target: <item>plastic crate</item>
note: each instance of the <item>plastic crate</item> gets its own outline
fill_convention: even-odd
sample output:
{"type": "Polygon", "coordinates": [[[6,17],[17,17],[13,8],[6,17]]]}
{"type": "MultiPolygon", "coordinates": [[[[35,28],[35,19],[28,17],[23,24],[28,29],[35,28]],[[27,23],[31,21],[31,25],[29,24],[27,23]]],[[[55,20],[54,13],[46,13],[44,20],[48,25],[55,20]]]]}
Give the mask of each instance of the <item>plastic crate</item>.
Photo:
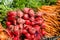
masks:
{"type": "Polygon", "coordinates": [[[60,38],[60,36],[54,36],[56,37],[48,38],[44,38],[41,40],[58,40],[56,39],[60,38]]]}

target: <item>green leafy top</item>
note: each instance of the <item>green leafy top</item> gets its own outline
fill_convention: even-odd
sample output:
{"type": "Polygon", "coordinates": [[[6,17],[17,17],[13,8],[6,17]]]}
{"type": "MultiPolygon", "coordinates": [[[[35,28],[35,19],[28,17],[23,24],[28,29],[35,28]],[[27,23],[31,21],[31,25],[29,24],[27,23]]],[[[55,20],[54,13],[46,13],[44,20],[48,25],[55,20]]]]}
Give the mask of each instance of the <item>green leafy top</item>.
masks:
{"type": "Polygon", "coordinates": [[[12,4],[14,8],[20,8],[21,9],[25,7],[35,8],[39,7],[43,5],[51,5],[56,3],[58,1],[56,0],[13,0],[13,3],[12,4]]]}

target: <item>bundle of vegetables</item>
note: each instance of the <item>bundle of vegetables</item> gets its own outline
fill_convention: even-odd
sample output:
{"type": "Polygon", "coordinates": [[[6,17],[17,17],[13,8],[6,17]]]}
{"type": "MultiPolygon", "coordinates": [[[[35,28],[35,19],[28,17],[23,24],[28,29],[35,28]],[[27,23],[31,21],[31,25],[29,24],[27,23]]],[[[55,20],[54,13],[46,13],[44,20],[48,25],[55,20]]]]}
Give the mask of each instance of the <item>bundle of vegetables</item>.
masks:
{"type": "Polygon", "coordinates": [[[57,15],[58,13],[57,17],[59,18],[57,18],[59,22],[58,23],[60,28],[60,0],[58,0],[57,4],[57,8],[56,11],[58,12],[57,15]]]}
{"type": "Polygon", "coordinates": [[[1,22],[0,24],[0,40],[10,40],[10,38],[7,33],[5,29],[2,27],[1,22]]]}
{"type": "Polygon", "coordinates": [[[60,0],[57,0],[57,3],[56,3],[59,7],[60,5],[60,0]]]}
{"type": "Polygon", "coordinates": [[[42,17],[44,20],[44,22],[46,26],[45,31],[47,32],[46,37],[48,37],[59,36],[60,34],[60,23],[59,25],[60,21],[59,22],[60,19],[59,14],[60,16],[59,11],[60,13],[59,9],[60,11],[60,7],[56,5],[51,5],[53,6],[42,6],[41,9],[38,9],[45,14],[42,15],[42,17]]]}
{"type": "Polygon", "coordinates": [[[3,27],[6,28],[5,24],[5,20],[4,20],[7,14],[5,13],[9,10],[13,10],[12,9],[4,5],[0,5],[0,21],[3,27]]]}
{"type": "Polygon", "coordinates": [[[9,35],[12,39],[13,40],[39,40],[44,36],[46,32],[43,30],[45,27],[44,20],[42,18],[42,12],[34,12],[34,10],[30,8],[24,8],[23,10],[19,10],[19,9],[15,11],[8,11],[7,15],[6,24],[7,27],[7,31],[9,35]],[[35,15],[35,13],[36,13],[36,14],[35,15]]]}

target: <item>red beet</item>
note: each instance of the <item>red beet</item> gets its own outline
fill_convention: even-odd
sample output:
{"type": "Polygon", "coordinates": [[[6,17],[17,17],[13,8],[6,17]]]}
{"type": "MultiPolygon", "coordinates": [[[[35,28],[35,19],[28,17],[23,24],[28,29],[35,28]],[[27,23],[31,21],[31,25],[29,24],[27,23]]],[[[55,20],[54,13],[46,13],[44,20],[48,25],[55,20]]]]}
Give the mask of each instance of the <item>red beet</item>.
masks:
{"type": "Polygon", "coordinates": [[[23,29],[23,24],[19,24],[19,28],[22,29],[23,29]]]}
{"type": "Polygon", "coordinates": [[[15,25],[17,26],[14,26],[14,31],[20,32],[19,31],[19,25],[15,25]]]}
{"type": "Polygon", "coordinates": [[[15,31],[13,32],[15,36],[19,36],[19,31],[15,31]]]}
{"type": "Polygon", "coordinates": [[[23,39],[26,40],[30,40],[28,39],[23,39]]]}
{"type": "Polygon", "coordinates": [[[40,35],[37,35],[37,37],[35,37],[39,40],[40,40],[40,35]]]}
{"type": "Polygon", "coordinates": [[[25,22],[25,20],[21,18],[18,18],[17,21],[17,23],[22,24],[26,23],[25,22]]]}
{"type": "Polygon", "coordinates": [[[22,10],[26,13],[28,13],[30,9],[31,8],[25,8],[22,10]]]}
{"type": "Polygon", "coordinates": [[[25,24],[28,25],[30,25],[32,23],[28,20],[26,20],[25,24]]]}
{"type": "Polygon", "coordinates": [[[35,36],[36,35],[31,35],[32,40],[35,36]]]}
{"type": "Polygon", "coordinates": [[[34,11],[35,10],[30,9],[29,14],[32,18],[35,14],[34,11]]]}
{"type": "Polygon", "coordinates": [[[19,30],[19,25],[15,25],[17,26],[14,26],[14,30],[17,31],[15,30],[19,30]]]}
{"type": "Polygon", "coordinates": [[[40,26],[39,25],[35,25],[34,27],[38,32],[40,30],[40,26]]]}
{"type": "Polygon", "coordinates": [[[7,28],[11,31],[15,30],[14,29],[14,25],[11,25],[7,28]]]}
{"type": "Polygon", "coordinates": [[[24,29],[27,29],[25,30],[30,29],[33,27],[30,25],[24,25],[24,29]]]}
{"type": "Polygon", "coordinates": [[[23,12],[21,10],[17,10],[17,16],[19,17],[23,17],[23,12]]]}
{"type": "Polygon", "coordinates": [[[30,28],[29,31],[31,34],[35,34],[36,30],[34,28],[30,28]]]}
{"type": "Polygon", "coordinates": [[[31,29],[33,27],[29,25],[28,24],[28,29],[31,29]]]}
{"type": "Polygon", "coordinates": [[[16,11],[9,11],[7,15],[9,16],[7,17],[12,17],[10,16],[16,17],[17,15],[16,16],[16,11]]]}
{"type": "Polygon", "coordinates": [[[30,18],[31,21],[35,21],[35,18],[33,17],[30,18]]]}
{"type": "Polygon", "coordinates": [[[17,23],[15,19],[12,24],[17,25],[17,23]]]}
{"type": "Polygon", "coordinates": [[[28,33],[27,30],[23,29],[22,32],[23,34],[27,34],[28,33]]]}
{"type": "Polygon", "coordinates": [[[11,24],[12,23],[7,21],[6,24],[8,28],[11,24]]]}
{"type": "Polygon", "coordinates": [[[14,28],[14,33],[15,35],[19,35],[19,26],[17,24],[14,28]]]}
{"type": "Polygon", "coordinates": [[[16,18],[12,16],[10,17],[8,17],[7,20],[10,21],[14,21],[16,18]]]}
{"type": "Polygon", "coordinates": [[[38,40],[36,37],[32,40],[38,40]]]}
{"type": "Polygon", "coordinates": [[[35,25],[35,22],[31,22],[31,25],[35,25]]]}
{"type": "Polygon", "coordinates": [[[28,32],[26,35],[25,33],[26,38],[31,38],[31,36],[28,32]]]}
{"type": "Polygon", "coordinates": [[[41,26],[41,28],[45,28],[45,25],[44,22],[41,26]]]}
{"type": "Polygon", "coordinates": [[[19,37],[16,36],[16,38],[15,36],[13,40],[19,40],[19,37]]]}
{"type": "Polygon", "coordinates": [[[35,19],[36,21],[41,20],[43,19],[40,17],[36,17],[35,19]]]}
{"type": "Polygon", "coordinates": [[[44,36],[46,33],[44,30],[41,30],[42,35],[44,36]]]}
{"type": "Polygon", "coordinates": [[[26,20],[30,19],[29,18],[29,15],[28,14],[24,14],[23,18],[26,20]]]}
{"type": "Polygon", "coordinates": [[[43,19],[41,20],[39,20],[35,22],[35,23],[39,25],[43,24],[43,19]]]}
{"type": "Polygon", "coordinates": [[[28,29],[29,27],[29,25],[24,24],[24,29],[28,29]]]}
{"type": "Polygon", "coordinates": [[[36,16],[42,17],[42,15],[43,13],[38,11],[36,14],[36,16]]]}

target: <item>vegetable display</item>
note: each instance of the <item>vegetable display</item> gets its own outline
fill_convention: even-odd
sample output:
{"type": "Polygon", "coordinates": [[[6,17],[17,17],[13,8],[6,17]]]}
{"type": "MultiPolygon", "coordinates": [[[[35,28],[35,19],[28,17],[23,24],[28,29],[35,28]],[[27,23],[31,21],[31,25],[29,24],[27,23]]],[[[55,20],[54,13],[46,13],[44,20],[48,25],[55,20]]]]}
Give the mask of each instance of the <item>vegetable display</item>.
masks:
{"type": "Polygon", "coordinates": [[[60,23],[59,19],[60,21],[59,17],[60,19],[59,15],[60,16],[59,12],[60,12],[59,10],[60,6],[56,5],[52,5],[54,6],[42,6],[41,9],[38,9],[45,14],[42,15],[43,20],[44,18],[45,27],[46,25],[45,31],[47,32],[46,36],[48,37],[59,36],[60,34],[60,24],[58,23],[60,23]],[[49,31],[48,32],[48,30],[49,30],[49,31]]]}
{"type": "Polygon", "coordinates": [[[60,0],[0,0],[0,24],[1,22],[0,29],[0,40],[41,40],[45,37],[49,37],[58,36],[60,35],[60,0]]]}
{"type": "Polygon", "coordinates": [[[8,35],[13,39],[11,40],[40,40],[42,36],[43,37],[44,36],[46,32],[43,30],[45,27],[44,21],[41,16],[42,14],[42,12],[34,12],[34,10],[30,8],[24,8],[23,10],[19,10],[19,9],[15,11],[8,11],[7,16],[6,23],[7,29],[8,33],[7,31],[8,35]],[[35,13],[36,13],[36,14],[35,15],[35,13]]]}

